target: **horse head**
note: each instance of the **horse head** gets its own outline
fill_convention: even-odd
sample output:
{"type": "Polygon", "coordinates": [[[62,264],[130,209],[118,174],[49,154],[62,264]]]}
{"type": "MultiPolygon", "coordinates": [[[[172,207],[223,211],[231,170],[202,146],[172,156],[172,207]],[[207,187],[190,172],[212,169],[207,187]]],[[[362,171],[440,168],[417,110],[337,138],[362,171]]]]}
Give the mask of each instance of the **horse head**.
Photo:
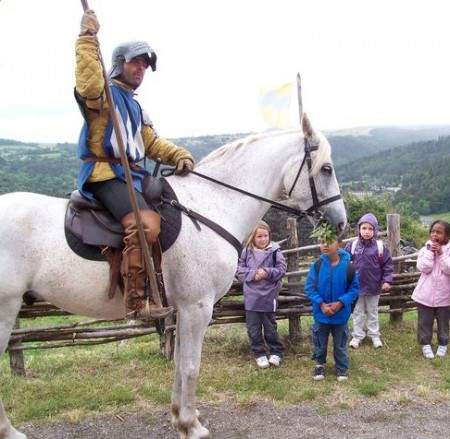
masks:
{"type": "Polygon", "coordinates": [[[344,232],[347,221],[345,206],[342,198],[331,158],[331,148],[329,143],[322,133],[314,129],[306,113],[302,116],[303,145],[299,145],[303,156],[299,164],[297,154],[293,162],[289,161],[284,177],[284,189],[288,199],[283,202],[289,206],[298,208],[306,213],[311,222],[315,227],[321,219],[326,221],[334,227],[339,237],[344,232]],[[307,180],[309,184],[298,184],[301,178],[307,180]]]}

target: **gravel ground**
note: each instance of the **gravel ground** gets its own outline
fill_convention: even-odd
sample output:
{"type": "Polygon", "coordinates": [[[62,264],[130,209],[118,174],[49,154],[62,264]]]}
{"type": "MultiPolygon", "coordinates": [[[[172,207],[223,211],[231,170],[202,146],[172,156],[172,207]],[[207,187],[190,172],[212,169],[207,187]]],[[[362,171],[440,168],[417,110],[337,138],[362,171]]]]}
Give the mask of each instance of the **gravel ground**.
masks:
{"type": "MultiPolygon", "coordinates": [[[[402,405],[395,403],[365,403],[351,409],[343,409],[330,414],[320,416],[316,413],[312,404],[304,403],[294,406],[278,409],[268,402],[259,402],[248,408],[240,408],[228,403],[217,405],[203,405],[198,407],[202,414],[201,421],[210,430],[212,439],[282,439],[305,438],[330,439],[377,439],[381,438],[410,439],[444,439],[450,437],[450,402],[436,404],[417,402],[402,405]]],[[[28,435],[28,439],[179,439],[176,430],[170,421],[169,409],[152,412],[146,415],[126,414],[120,416],[104,415],[78,424],[64,423],[57,423],[44,427],[27,426],[21,430],[28,435]]]]}

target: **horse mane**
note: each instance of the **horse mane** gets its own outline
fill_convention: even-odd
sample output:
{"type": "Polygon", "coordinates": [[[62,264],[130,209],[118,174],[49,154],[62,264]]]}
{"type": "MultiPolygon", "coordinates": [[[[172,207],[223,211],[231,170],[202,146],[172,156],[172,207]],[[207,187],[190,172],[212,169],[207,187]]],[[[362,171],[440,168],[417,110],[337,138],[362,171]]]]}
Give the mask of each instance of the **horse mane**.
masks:
{"type": "Polygon", "coordinates": [[[267,137],[267,134],[263,133],[261,134],[254,134],[250,135],[245,138],[236,140],[232,142],[225,144],[217,149],[214,150],[202,159],[197,165],[208,163],[218,158],[233,154],[237,150],[245,147],[249,144],[262,138],[267,137]]]}
{"type": "MultiPolygon", "coordinates": [[[[198,163],[198,165],[212,162],[213,161],[219,158],[224,158],[227,156],[232,155],[238,150],[245,147],[251,143],[264,139],[283,135],[287,133],[292,134],[298,133],[298,127],[287,131],[272,131],[264,133],[250,135],[245,138],[228,143],[211,152],[198,163]]],[[[314,133],[313,140],[314,145],[318,141],[318,148],[311,171],[311,175],[316,175],[320,170],[325,162],[331,161],[331,147],[327,139],[322,133],[318,131],[314,133]]]]}

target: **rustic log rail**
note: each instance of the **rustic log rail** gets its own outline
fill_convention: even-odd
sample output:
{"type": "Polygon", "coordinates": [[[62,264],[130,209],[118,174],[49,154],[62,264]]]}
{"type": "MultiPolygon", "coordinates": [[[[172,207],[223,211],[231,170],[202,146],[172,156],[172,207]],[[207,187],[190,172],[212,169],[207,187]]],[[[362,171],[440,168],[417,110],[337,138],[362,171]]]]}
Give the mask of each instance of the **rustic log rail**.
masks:
{"type": "MultiPolygon", "coordinates": [[[[12,372],[22,375],[26,374],[23,365],[23,351],[30,349],[50,349],[62,347],[92,345],[115,342],[146,335],[158,333],[158,329],[153,323],[95,320],[89,320],[48,326],[20,329],[20,319],[54,316],[70,316],[71,314],[45,302],[38,302],[32,305],[23,304],[8,347],[12,372]]],[[[288,262],[287,282],[283,285],[279,300],[279,307],[276,313],[277,319],[289,321],[289,339],[293,341],[301,339],[301,317],[312,315],[311,303],[304,293],[304,279],[315,257],[311,257],[311,253],[318,253],[318,245],[298,247],[295,219],[288,218],[287,228],[290,233],[286,241],[287,249],[283,250],[288,262]],[[299,260],[299,253],[309,253],[309,258],[299,260]]],[[[402,314],[416,309],[415,303],[410,299],[420,274],[415,268],[417,253],[410,255],[393,256],[396,271],[393,286],[389,293],[383,293],[380,298],[380,313],[390,314],[392,323],[401,320],[402,314]]],[[[242,297],[242,284],[236,281],[225,296],[215,305],[210,325],[245,323],[245,314],[242,297]]],[[[160,338],[162,355],[169,359],[173,357],[173,350],[176,324],[174,320],[166,323],[165,331],[160,338]]],[[[391,227],[399,227],[399,217],[394,219],[390,218],[391,227]]],[[[387,236],[387,243],[393,243],[388,232],[380,235],[387,236]]],[[[395,229],[394,237],[401,236],[395,229]]]]}

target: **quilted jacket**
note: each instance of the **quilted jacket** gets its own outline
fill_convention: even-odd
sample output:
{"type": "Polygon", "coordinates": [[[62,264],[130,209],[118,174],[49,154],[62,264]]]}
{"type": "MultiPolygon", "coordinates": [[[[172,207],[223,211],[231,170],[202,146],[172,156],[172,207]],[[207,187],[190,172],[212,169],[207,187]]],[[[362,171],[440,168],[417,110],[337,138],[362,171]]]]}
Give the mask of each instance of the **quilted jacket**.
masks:
{"type": "MultiPolygon", "coordinates": [[[[80,137],[78,152],[81,159],[87,156],[110,157],[120,158],[120,155],[114,152],[108,142],[105,134],[111,125],[108,103],[104,92],[105,86],[101,63],[98,56],[98,39],[94,36],[81,36],[76,42],[76,83],[75,90],[85,122],[80,137]]],[[[140,127],[140,135],[143,145],[143,151],[148,158],[153,159],[159,158],[164,164],[175,166],[180,159],[189,159],[194,162],[192,155],[186,150],[164,139],[159,138],[152,126],[143,120],[143,116],[140,106],[134,99],[134,91],[118,80],[113,79],[110,84],[113,92],[123,97],[126,104],[139,120],[136,121],[140,127]]],[[[114,178],[123,178],[123,171],[121,167],[102,162],[83,162],[80,170],[78,186],[83,195],[83,186],[85,182],[105,181],[114,178]]],[[[137,190],[141,190],[140,179],[133,173],[133,179],[137,190]]],[[[124,138],[124,142],[129,142],[129,138],[124,138]]],[[[125,145],[127,152],[130,145],[125,145]]],[[[138,156],[137,162],[143,158],[138,156]]],[[[124,121],[125,126],[128,121],[124,121]]]]}

